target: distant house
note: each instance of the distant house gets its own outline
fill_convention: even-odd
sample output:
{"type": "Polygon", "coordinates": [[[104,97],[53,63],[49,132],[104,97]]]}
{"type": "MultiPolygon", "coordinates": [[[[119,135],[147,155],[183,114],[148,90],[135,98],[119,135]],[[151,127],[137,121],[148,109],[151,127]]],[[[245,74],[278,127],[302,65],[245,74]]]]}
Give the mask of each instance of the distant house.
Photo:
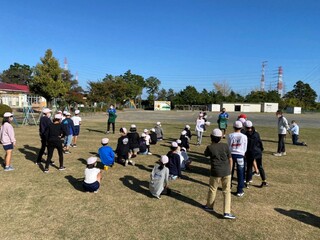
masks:
{"type": "Polygon", "coordinates": [[[30,95],[29,87],[27,85],[13,84],[0,82],[0,102],[1,104],[5,104],[11,107],[12,108],[20,108],[30,106],[37,108],[37,107],[41,108],[46,105],[46,100],[42,97],[34,96],[30,95]]]}

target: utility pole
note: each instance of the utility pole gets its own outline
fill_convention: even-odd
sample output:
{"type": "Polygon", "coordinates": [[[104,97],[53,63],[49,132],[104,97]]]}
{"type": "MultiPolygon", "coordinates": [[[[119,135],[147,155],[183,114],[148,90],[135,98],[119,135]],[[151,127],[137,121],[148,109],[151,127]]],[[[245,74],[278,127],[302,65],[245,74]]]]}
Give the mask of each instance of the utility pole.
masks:
{"type": "Polygon", "coordinates": [[[281,66],[278,68],[278,82],[277,87],[278,93],[282,99],[283,96],[283,83],[282,78],[283,70],[281,66]]]}
{"type": "Polygon", "coordinates": [[[267,65],[267,61],[263,61],[262,64],[262,71],[261,80],[260,89],[263,93],[265,90],[265,66],[267,65]]]}

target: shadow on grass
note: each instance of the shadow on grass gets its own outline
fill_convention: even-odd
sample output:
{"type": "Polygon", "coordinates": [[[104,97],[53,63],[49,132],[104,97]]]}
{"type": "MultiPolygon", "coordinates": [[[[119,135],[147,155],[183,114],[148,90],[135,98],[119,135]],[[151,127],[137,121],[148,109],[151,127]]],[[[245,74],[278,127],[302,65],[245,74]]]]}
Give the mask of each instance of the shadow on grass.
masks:
{"type": "Polygon", "coordinates": [[[313,214],[309,213],[305,211],[297,210],[292,209],[287,211],[287,210],[279,208],[275,208],[275,211],[299,221],[312,226],[315,227],[320,228],[320,217],[317,216],[313,214]]]}
{"type": "Polygon", "coordinates": [[[136,192],[146,196],[150,198],[152,198],[152,196],[149,191],[148,186],[149,188],[149,182],[145,181],[142,181],[132,176],[129,176],[127,175],[123,177],[118,180],[122,181],[123,185],[136,192]]]}
{"type": "Polygon", "coordinates": [[[208,185],[207,183],[203,183],[203,182],[196,179],[190,177],[186,175],[183,175],[182,178],[184,180],[189,181],[200,184],[205,186],[209,186],[208,185]]]}
{"type": "Polygon", "coordinates": [[[79,179],[72,177],[74,176],[68,175],[66,176],[65,177],[74,188],[75,189],[81,192],[84,192],[83,186],[82,186],[84,178],[77,178],[79,179]]]}
{"type": "Polygon", "coordinates": [[[88,130],[90,132],[96,132],[105,134],[105,131],[96,129],[87,128],[86,130],[88,130]]]}
{"type": "Polygon", "coordinates": [[[277,143],[279,142],[275,140],[263,139],[262,138],[262,142],[268,142],[273,143],[277,143]]]}
{"type": "Polygon", "coordinates": [[[191,170],[188,172],[193,173],[194,173],[209,177],[210,175],[210,171],[209,169],[197,166],[191,165],[191,170]]]}
{"type": "Polygon", "coordinates": [[[151,172],[153,168],[153,166],[152,165],[148,165],[147,167],[141,164],[137,164],[136,162],[135,166],[142,170],[144,170],[148,172],[151,172]]]}
{"type": "Polygon", "coordinates": [[[23,148],[18,148],[19,151],[23,154],[24,154],[26,159],[35,163],[38,156],[38,153],[40,149],[35,147],[33,147],[29,145],[24,145],[23,148]]]}

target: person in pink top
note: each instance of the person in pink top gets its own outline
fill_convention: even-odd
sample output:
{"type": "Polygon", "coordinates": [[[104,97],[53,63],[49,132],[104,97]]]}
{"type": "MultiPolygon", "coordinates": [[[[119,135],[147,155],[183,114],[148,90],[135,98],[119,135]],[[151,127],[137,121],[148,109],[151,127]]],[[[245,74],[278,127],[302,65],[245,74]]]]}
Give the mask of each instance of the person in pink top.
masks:
{"type": "Polygon", "coordinates": [[[16,143],[15,135],[14,130],[11,124],[11,123],[13,119],[13,114],[9,112],[5,112],[7,113],[4,113],[2,125],[0,132],[1,144],[2,142],[3,147],[6,152],[5,157],[5,166],[4,171],[11,171],[15,169],[11,166],[11,163],[12,151],[16,143]]]}

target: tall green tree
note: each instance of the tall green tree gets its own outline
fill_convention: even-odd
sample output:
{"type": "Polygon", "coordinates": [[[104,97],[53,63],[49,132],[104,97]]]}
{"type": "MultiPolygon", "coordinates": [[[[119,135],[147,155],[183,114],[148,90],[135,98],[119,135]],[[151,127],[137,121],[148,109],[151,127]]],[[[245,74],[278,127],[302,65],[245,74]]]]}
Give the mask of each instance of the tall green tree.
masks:
{"type": "Polygon", "coordinates": [[[292,91],[288,92],[285,96],[286,99],[290,99],[290,98],[298,100],[299,103],[301,107],[308,109],[311,109],[315,107],[316,105],[316,101],[317,95],[316,93],[311,87],[308,83],[304,83],[300,80],[296,82],[292,91]]]}
{"type": "Polygon", "coordinates": [[[146,90],[149,95],[148,96],[149,105],[152,106],[156,97],[157,92],[158,94],[160,83],[161,85],[161,81],[155,77],[151,76],[145,80],[145,86],[147,90],[146,90]]]}
{"type": "Polygon", "coordinates": [[[48,106],[51,106],[51,102],[54,98],[58,98],[64,96],[68,91],[70,87],[70,83],[63,80],[62,76],[63,70],[60,68],[58,60],[54,57],[51,49],[48,49],[45,53],[44,57],[40,58],[41,62],[37,64],[34,70],[34,78],[29,82],[30,89],[33,93],[44,97],[47,101],[48,106]]]}
{"type": "Polygon", "coordinates": [[[9,83],[19,84],[26,85],[32,80],[32,73],[33,69],[28,65],[22,64],[24,65],[22,65],[18,63],[13,63],[15,64],[10,65],[9,69],[3,71],[1,75],[0,73],[0,79],[2,82],[9,83]]]}
{"type": "Polygon", "coordinates": [[[136,104],[139,101],[141,101],[141,97],[143,89],[145,86],[145,81],[143,77],[139,75],[133,74],[132,75],[131,70],[128,70],[128,71],[124,73],[124,75],[119,76],[123,78],[123,79],[130,87],[128,90],[128,96],[129,98],[134,100],[136,104]]]}

